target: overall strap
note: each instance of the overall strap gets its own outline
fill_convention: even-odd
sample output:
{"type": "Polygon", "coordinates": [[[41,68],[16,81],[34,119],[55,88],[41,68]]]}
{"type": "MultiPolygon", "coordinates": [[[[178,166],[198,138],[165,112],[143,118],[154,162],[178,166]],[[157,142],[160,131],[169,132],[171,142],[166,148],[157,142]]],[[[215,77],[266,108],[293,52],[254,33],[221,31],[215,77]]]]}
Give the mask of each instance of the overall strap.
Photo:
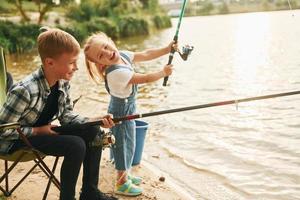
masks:
{"type": "Polygon", "coordinates": [[[122,58],[123,57],[129,64],[133,64],[132,63],[128,55],[121,51],[119,52],[122,58]]]}
{"type": "MultiPolygon", "coordinates": [[[[105,78],[104,82],[105,80],[105,87],[108,93],[110,94],[110,89],[109,89],[107,80],[106,76],[113,71],[119,69],[123,69],[125,68],[131,70],[129,71],[133,71],[134,70],[130,67],[126,65],[113,65],[111,66],[107,68],[106,67],[105,74],[106,74],[105,78]]],[[[130,60],[129,56],[123,52],[121,51],[119,52],[122,59],[123,58],[128,62],[126,63],[130,65],[133,63],[130,60]]],[[[133,88],[134,90],[134,87],[133,88]]]]}
{"type": "Polygon", "coordinates": [[[130,67],[125,65],[112,65],[106,69],[105,72],[106,75],[115,70],[120,69],[124,69],[125,68],[131,70],[129,71],[133,71],[134,70],[130,67]]]}

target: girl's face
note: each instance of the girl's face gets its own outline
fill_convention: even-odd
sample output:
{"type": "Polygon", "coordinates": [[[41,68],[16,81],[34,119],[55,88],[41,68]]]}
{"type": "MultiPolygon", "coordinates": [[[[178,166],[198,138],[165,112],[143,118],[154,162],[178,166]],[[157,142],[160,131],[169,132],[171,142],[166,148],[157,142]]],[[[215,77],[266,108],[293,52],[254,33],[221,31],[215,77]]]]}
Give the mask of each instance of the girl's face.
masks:
{"type": "Polygon", "coordinates": [[[107,65],[118,64],[120,60],[120,56],[118,50],[115,45],[113,41],[109,38],[105,36],[98,36],[98,37],[94,39],[89,48],[85,53],[89,60],[93,62],[97,65],[107,65]]]}

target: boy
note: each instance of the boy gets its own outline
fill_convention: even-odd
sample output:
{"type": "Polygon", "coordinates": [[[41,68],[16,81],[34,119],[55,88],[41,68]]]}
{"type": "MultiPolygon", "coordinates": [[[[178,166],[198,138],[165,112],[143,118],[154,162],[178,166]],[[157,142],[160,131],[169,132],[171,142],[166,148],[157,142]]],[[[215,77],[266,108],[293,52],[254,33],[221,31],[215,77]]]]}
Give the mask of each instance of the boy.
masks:
{"type": "MultiPolygon", "coordinates": [[[[80,200],[90,200],[117,199],[114,197],[107,196],[98,190],[99,167],[101,156],[101,146],[97,147],[90,145],[95,136],[100,133],[100,129],[96,127],[91,127],[83,131],[78,131],[71,134],[58,134],[51,129],[51,121],[56,114],[61,124],[82,123],[92,119],[82,117],[73,113],[69,92],[69,83],[75,71],[78,69],[76,64],[80,50],[80,46],[74,37],[64,31],[57,29],[48,29],[38,36],[38,51],[42,61],[42,67],[12,87],[9,92],[5,103],[0,111],[0,124],[11,122],[18,122],[22,125],[22,130],[33,146],[34,148],[47,155],[60,156],[64,157],[60,172],[61,186],[60,200],[74,200],[75,194],[75,188],[82,162],[83,164],[83,183],[80,196],[80,200]]],[[[23,142],[18,139],[18,135],[15,130],[8,130],[0,133],[0,153],[10,153],[24,146],[23,142]]],[[[103,127],[107,128],[111,128],[114,124],[110,116],[103,116],[103,127]]]]}

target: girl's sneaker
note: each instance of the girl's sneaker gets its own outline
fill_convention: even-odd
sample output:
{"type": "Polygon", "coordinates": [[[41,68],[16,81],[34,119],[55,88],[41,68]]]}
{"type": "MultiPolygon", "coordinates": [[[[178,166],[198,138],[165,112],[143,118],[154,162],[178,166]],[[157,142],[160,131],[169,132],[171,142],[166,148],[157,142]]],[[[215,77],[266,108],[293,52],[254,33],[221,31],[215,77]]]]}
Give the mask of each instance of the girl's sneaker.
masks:
{"type": "Polygon", "coordinates": [[[140,185],[142,182],[142,178],[137,176],[128,175],[128,180],[131,180],[133,184],[138,185],[140,185]]]}
{"type": "Polygon", "coordinates": [[[142,193],[142,189],[133,184],[131,180],[126,180],[128,181],[121,185],[118,185],[117,183],[116,188],[116,194],[118,194],[128,196],[137,196],[141,194],[142,193]]]}

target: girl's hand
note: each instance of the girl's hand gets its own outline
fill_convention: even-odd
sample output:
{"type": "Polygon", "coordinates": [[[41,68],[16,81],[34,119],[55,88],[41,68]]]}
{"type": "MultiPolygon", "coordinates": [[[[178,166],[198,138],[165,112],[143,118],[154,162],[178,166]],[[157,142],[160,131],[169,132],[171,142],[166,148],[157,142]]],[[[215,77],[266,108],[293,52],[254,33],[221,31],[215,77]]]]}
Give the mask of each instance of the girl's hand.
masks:
{"type": "Polygon", "coordinates": [[[112,128],[115,124],[112,119],[112,115],[110,114],[103,116],[102,120],[103,124],[102,127],[105,128],[112,128]]]}
{"type": "Polygon", "coordinates": [[[167,47],[169,50],[170,53],[173,46],[174,50],[175,48],[175,51],[178,51],[178,43],[175,43],[175,41],[172,41],[167,47]]]}
{"type": "Polygon", "coordinates": [[[171,75],[173,70],[173,65],[171,64],[169,65],[164,66],[163,73],[164,71],[164,77],[167,76],[171,75]]]}

